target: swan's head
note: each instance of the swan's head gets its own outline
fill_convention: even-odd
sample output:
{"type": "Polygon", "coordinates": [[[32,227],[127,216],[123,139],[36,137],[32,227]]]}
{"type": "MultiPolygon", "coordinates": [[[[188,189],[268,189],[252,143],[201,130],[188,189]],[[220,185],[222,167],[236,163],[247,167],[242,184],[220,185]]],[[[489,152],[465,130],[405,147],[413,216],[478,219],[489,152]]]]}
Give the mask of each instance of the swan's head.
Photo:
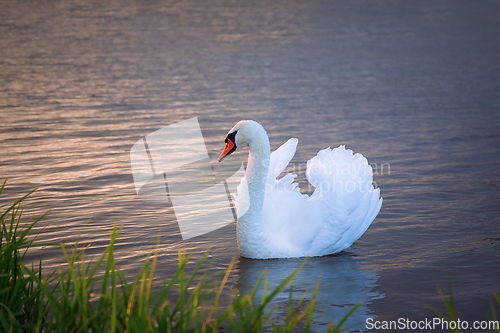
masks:
{"type": "Polygon", "coordinates": [[[224,149],[218,159],[219,163],[227,156],[231,154],[238,148],[249,146],[254,139],[262,137],[263,132],[267,139],[267,135],[263,127],[258,123],[254,121],[250,120],[242,120],[237,123],[228,133],[224,139],[225,145],[224,149]]]}

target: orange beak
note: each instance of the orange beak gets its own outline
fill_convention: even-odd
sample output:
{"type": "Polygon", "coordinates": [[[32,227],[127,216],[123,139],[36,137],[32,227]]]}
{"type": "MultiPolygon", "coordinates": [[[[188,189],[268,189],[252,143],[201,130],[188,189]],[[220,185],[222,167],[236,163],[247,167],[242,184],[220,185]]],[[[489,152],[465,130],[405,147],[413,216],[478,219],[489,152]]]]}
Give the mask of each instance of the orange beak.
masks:
{"type": "Polygon", "coordinates": [[[229,154],[232,153],[233,149],[235,146],[235,145],[231,140],[227,140],[224,150],[223,150],[218,159],[219,163],[220,162],[229,154]]]}

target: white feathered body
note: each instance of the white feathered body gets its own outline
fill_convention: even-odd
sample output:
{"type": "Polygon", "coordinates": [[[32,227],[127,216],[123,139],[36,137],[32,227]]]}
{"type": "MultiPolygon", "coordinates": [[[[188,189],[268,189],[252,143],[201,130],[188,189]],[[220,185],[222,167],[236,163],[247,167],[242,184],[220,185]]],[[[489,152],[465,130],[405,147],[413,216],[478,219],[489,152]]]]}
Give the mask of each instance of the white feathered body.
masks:
{"type": "Polygon", "coordinates": [[[307,163],[306,175],[308,180],[316,189],[311,196],[301,194],[294,180],[297,175],[287,174],[281,179],[277,179],[293,157],[295,153],[298,140],[293,137],[269,156],[269,144],[266,133],[265,139],[250,147],[250,155],[245,176],[238,187],[235,202],[240,217],[237,224],[238,244],[242,256],[257,259],[321,256],[339,252],[351,246],[366,230],[377,215],[381,207],[380,191],[372,186],[372,168],[361,154],[355,154],[343,146],[333,149],[327,148],[321,151],[307,163]]]}

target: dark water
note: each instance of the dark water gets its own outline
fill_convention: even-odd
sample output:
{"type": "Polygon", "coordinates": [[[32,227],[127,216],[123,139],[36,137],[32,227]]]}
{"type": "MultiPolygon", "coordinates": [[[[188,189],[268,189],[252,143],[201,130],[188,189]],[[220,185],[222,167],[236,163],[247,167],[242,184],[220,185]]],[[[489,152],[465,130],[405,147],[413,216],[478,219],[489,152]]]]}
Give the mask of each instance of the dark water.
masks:
{"type": "MultiPolygon", "coordinates": [[[[499,290],[500,204],[500,2],[496,1],[262,1],[244,2],[221,0],[217,1],[109,1],[0,2],[0,177],[9,181],[2,202],[39,187],[28,203],[27,212],[35,215],[52,209],[41,240],[71,243],[80,233],[83,241],[92,242],[96,252],[106,245],[114,223],[124,227],[116,249],[119,267],[131,275],[141,266],[138,258],[152,248],[161,232],[160,267],[157,280],[169,278],[176,267],[177,249],[184,248],[198,258],[209,248],[217,270],[226,267],[237,252],[234,223],[203,236],[182,242],[172,207],[137,199],[129,159],[129,150],[136,141],[159,128],[197,116],[210,154],[218,156],[227,130],[240,119],[253,119],[262,123],[269,133],[272,150],[292,136],[301,140],[290,170],[299,173],[298,181],[305,182],[304,163],[321,149],[342,144],[365,155],[374,168],[374,179],[385,201],[379,215],[363,237],[341,255],[311,259],[294,284],[297,300],[309,288],[309,298],[318,277],[322,277],[314,329],[321,332],[328,321],[337,321],[355,302],[364,302],[349,324],[362,331],[367,317],[423,319],[437,316],[425,304],[443,309],[435,287],[446,288],[447,278],[451,282],[462,321],[486,320],[490,314],[489,301],[493,289],[499,290]]],[[[227,298],[233,290],[248,291],[264,268],[268,269],[272,286],[301,263],[301,259],[261,261],[239,259],[228,283],[227,298]]],[[[42,254],[49,268],[63,262],[59,250],[47,248],[32,255],[42,254]]],[[[233,166],[246,158],[246,150],[233,154],[233,166]]],[[[279,308],[289,294],[283,293],[275,303],[279,308]]]]}

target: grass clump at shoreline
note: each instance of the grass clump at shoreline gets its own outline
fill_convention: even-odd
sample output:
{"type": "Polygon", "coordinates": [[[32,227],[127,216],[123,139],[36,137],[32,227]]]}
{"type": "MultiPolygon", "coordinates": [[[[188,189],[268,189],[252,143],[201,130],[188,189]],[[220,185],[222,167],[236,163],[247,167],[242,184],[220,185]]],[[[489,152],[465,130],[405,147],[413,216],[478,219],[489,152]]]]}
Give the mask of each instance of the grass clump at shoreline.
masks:
{"type": "MultiPolygon", "coordinates": [[[[465,328],[462,320],[462,325],[460,325],[460,319],[459,312],[456,306],[454,295],[450,281],[448,281],[447,288],[447,295],[442,291],[440,287],[436,287],[441,300],[445,308],[445,312],[442,312],[431,306],[427,305],[428,309],[429,308],[446,322],[446,324],[440,327],[448,327],[451,333],[464,333],[466,329],[475,328],[469,327],[467,321],[465,328]]],[[[500,333],[500,325],[494,302],[491,298],[489,304],[490,302],[491,318],[489,315],[487,320],[478,323],[485,326],[480,328],[483,330],[487,330],[492,333],[500,333]]],[[[497,305],[500,305],[500,295],[495,291],[493,291],[493,296],[497,303],[497,305]]]]}
{"type": "MultiPolygon", "coordinates": [[[[305,262],[273,290],[268,291],[268,283],[265,270],[261,275],[251,293],[244,295],[235,294],[229,305],[224,308],[219,305],[219,300],[234,263],[234,259],[225,270],[221,283],[217,282],[218,277],[209,278],[208,271],[201,269],[209,254],[204,255],[197,263],[192,274],[186,274],[186,267],[192,257],[179,250],[178,267],[172,278],[161,285],[153,285],[158,255],[158,247],[148,255],[136,278],[130,283],[115,264],[114,245],[121,231],[115,225],[110,236],[110,243],[96,260],[88,260],[85,254],[90,245],[81,247],[78,241],[71,247],[61,244],[34,244],[35,237],[28,237],[31,231],[44,215],[36,219],[32,218],[24,223],[20,222],[23,212],[22,203],[33,191],[13,202],[1,215],[0,243],[1,250],[0,267],[0,331],[9,332],[237,332],[285,332],[298,331],[309,332],[319,284],[319,280],[313,298],[306,305],[305,296],[296,304],[292,304],[292,287],[286,313],[278,322],[270,321],[274,311],[269,309],[270,300],[290,284],[305,262]],[[60,246],[68,265],[49,275],[42,275],[42,259],[36,265],[26,266],[22,261],[30,246],[55,245],[60,246]],[[265,291],[259,302],[255,302],[255,295],[261,282],[265,291]],[[169,302],[167,296],[174,291],[178,296],[176,302],[169,302]]],[[[356,304],[337,325],[328,327],[328,332],[339,332],[347,319],[361,304],[356,304]]],[[[0,196],[5,186],[5,181],[0,189],[0,196]]]]}
{"type": "MultiPolygon", "coordinates": [[[[33,242],[36,237],[27,238],[32,229],[46,214],[42,215],[38,219],[30,218],[27,222],[21,223],[23,211],[22,201],[35,191],[32,191],[26,195],[14,201],[4,212],[0,212],[0,292],[0,328],[6,332],[13,331],[13,332],[32,329],[35,322],[41,322],[48,311],[43,295],[34,280],[24,275],[23,268],[27,269],[23,264],[24,257],[29,247],[34,246],[33,242]]],[[[29,269],[32,275],[42,280],[42,263],[41,260],[36,268],[33,264],[29,269]]],[[[6,180],[0,188],[0,196],[6,186],[6,180]]],[[[4,209],[3,205],[0,210],[4,209]]]]}

